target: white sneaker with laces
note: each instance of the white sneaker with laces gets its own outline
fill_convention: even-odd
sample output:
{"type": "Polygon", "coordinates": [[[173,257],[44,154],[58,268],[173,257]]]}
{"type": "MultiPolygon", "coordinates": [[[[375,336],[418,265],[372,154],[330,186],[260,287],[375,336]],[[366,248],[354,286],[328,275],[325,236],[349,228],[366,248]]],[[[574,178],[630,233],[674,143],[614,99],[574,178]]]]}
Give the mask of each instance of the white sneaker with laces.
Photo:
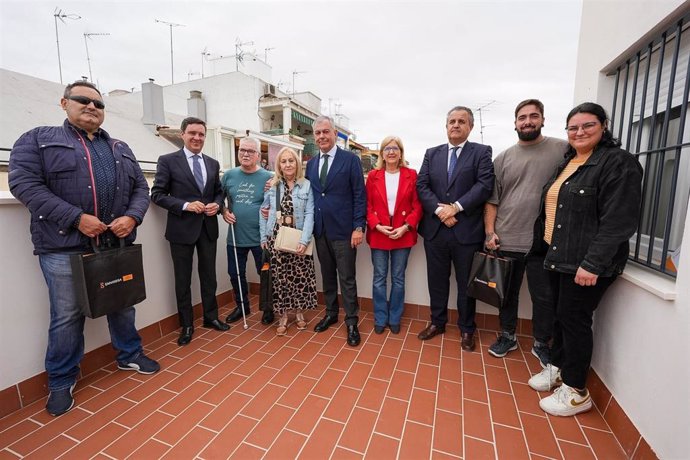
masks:
{"type": "Polygon", "coordinates": [[[592,401],[589,392],[585,389],[586,394],[583,396],[575,389],[563,383],[563,384],[554,391],[552,395],[540,400],[540,408],[550,415],[559,416],[572,416],[590,410],[592,406],[592,401]]]}
{"type": "Polygon", "coordinates": [[[551,364],[547,364],[545,368],[539,373],[533,376],[529,379],[528,384],[531,388],[537,391],[549,391],[553,388],[562,384],[562,382],[559,368],[551,364]]]}

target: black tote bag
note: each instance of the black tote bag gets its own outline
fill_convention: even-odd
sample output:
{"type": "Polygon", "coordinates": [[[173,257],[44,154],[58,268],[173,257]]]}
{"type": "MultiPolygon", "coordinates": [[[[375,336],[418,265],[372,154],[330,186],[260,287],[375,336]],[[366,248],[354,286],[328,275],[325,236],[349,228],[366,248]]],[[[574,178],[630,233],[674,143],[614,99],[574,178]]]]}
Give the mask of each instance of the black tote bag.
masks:
{"type": "Polygon", "coordinates": [[[272,300],[273,292],[272,278],[270,268],[270,259],[271,257],[269,249],[263,249],[262,254],[262,265],[260,273],[260,289],[259,310],[266,312],[272,312],[273,310],[272,300]]]}
{"type": "Polygon", "coordinates": [[[120,240],[120,248],[100,250],[94,246],[94,253],[71,255],[70,260],[73,273],[73,282],[76,300],[84,315],[94,319],[126,308],[141,302],[146,298],[146,294],[141,245],[137,244],[124,247],[124,240],[120,240]]]}
{"type": "Polygon", "coordinates": [[[504,257],[494,252],[486,253],[488,252],[477,251],[474,255],[469,277],[467,295],[481,301],[498,308],[502,308],[505,304],[511,280],[513,263],[514,259],[508,257],[504,257]]]}

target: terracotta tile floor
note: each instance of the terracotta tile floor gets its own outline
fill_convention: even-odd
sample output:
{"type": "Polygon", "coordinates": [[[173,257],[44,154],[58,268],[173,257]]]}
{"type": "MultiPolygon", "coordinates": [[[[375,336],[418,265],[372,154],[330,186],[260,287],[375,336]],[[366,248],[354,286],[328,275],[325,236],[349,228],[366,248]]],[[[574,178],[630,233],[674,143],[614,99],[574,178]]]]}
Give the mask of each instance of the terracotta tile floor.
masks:
{"type": "MultiPolygon", "coordinates": [[[[306,331],[297,331],[293,323],[286,337],[276,337],[273,328],[263,327],[256,312],[249,319],[250,329],[244,330],[240,322],[225,333],[198,328],[189,347],[176,347],[177,332],[146,345],[149,355],[159,360],[164,369],[153,377],[119,371],[112,364],[78,382],[75,409],[56,419],[44,413],[45,398],[0,420],[0,459],[26,458],[197,458],[210,459],[224,458],[331,459],[349,458],[464,459],[626,458],[598,409],[574,418],[549,418],[538,408],[539,395],[525,384],[530,375],[541,370],[531,353],[531,338],[520,337],[520,349],[499,360],[486,353],[496,334],[481,329],[477,353],[460,352],[459,332],[454,328],[428,342],[420,342],[415,335],[426,326],[423,321],[404,318],[401,335],[374,335],[372,313],[361,314],[362,345],[354,349],[346,346],[343,322],[323,333],[313,334],[314,318],[306,331]]],[[[321,317],[322,310],[307,317],[321,317]]],[[[230,308],[220,309],[223,318],[230,308]]]]}

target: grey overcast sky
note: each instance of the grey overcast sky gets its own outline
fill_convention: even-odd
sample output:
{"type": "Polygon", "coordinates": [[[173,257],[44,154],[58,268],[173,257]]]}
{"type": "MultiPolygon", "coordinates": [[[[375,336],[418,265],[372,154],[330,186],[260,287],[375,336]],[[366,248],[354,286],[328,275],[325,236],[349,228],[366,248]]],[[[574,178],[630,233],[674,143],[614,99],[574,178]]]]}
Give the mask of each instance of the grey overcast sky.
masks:
{"type": "MultiPolygon", "coordinates": [[[[535,96],[546,104],[546,135],[564,137],[564,117],[573,105],[574,77],[582,2],[573,0],[431,1],[308,1],[146,1],[68,1],[0,0],[0,67],[52,81],[59,81],[54,16],[56,8],[82,18],[58,23],[63,77],[65,83],[89,74],[83,33],[106,33],[110,36],[94,36],[89,42],[93,76],[103,91],[137,88],[150,77],[164,85],[170,84],[170,43],[168,26],[155,23],[155,19],[186,25],[174,28],[175,81],[199,78],[202,50],[208,49],[212,57],[233,55],[236,38],[255,44],[244,48],[263,57],[265,48],[275,48],[267,54],[274,84],[292,84],[292,71],[306,71],[295,78],[296,91],[311,91],[322,99],[327,114],[329,98],[339,103],[360,143],[377,143],[387,134],[399,135],[405,143],[407,159],[418,168],[426,148],[445,142],[445,112],[454,105],[465,105],[475,109],[490,103],[482,112],[484,143],[493,145],[494,155],[517,141],[512,126],[514,106],[521,100],[535,96]]],[[[469,140],[481,142],[479,116],[475,110],[475,126],[469,140]]],[[[126,139],[126,132],[113,134],[126,139]]]]}

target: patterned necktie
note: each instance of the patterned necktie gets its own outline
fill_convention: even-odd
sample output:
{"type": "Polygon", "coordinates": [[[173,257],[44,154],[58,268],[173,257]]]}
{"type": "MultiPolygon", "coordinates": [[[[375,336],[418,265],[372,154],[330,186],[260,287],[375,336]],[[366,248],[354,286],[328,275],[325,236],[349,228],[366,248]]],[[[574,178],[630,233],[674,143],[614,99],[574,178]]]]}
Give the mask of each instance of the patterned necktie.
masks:
{"type": "Polygon", "coordinates": [[[319,177],[322,188],[324,188],[326,184],[326,180],[328,172],[328,165],[329,155],[327,154],[323,154],[323,163],[321,168],[320,175],[319,177]]]}
{"type": "Polygon", "coordinates": [[[451,152],[450,161],[448,171],[448,181],[450,181],[453,172],[457,161],[457,151],[460,147],[452,147],[451,152]]]}
{"type": "Polygon", "coordinates": [[[193,174],[199,190],[203,193],[204,189],[204,183],[199,156],[198,154],[194,154],[192,158],[193,158],[193,174]]]}

